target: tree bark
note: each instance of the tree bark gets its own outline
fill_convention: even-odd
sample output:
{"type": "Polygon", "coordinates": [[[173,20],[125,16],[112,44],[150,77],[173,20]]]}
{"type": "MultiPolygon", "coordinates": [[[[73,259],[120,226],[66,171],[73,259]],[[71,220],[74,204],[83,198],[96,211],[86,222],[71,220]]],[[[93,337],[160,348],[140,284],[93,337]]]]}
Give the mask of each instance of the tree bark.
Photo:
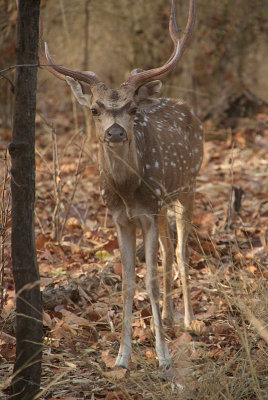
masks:
{"type": "Polygon", "coordinates": [[[14,367],[14,377],[10,389],[12,399],[31,399],[38,393],[40,386],[42,347],[42,306],[39,279],[39,273],[36,256],[34,228],[35,176],[35,119],[38,52],[39,24],[40,0],[20,0],[19,4],[16,61],[17,65],[28,64],[36,66],[17,67],[16,76],[15,97],[12,142],[8,148],[12,159],[11,180],[12,204],[12,259],[16,296],[16,359],[14,367]]]}

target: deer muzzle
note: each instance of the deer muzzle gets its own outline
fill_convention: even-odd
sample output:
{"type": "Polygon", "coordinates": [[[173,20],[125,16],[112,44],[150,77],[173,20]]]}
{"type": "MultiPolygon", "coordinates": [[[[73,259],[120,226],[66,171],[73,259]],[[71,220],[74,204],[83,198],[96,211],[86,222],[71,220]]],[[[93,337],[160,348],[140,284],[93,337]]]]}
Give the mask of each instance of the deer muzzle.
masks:
{"type": "Polygon", "coordinates": [[[106,142],[113,143],[122,143],[127,140],[127,135],[125,129],[119,125],[120,124],[115,123],[105,131],[104,139],[106,142]]]}

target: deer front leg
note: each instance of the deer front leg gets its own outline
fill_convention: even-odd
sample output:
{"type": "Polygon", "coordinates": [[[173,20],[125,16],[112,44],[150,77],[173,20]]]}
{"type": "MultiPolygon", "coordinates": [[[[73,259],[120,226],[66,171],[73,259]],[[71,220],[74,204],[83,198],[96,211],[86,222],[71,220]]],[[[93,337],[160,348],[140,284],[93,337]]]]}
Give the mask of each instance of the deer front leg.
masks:
{"type": "Polygon", "coordinates": [[[170,357],[164,335],[163,326],[160,309],[159,300],[160,295],[159,288],[157,269],[158,234],[158,220],[157,216],[144,216],[140,218],[143,232],[145,249],[146,269],[147,267],[146,276],[146,289],[150,299],[151,303],[155,328],[156,344],[156,350],[159,361],[160,368],[168,368],[170,365],[170,357]]]}
{"type": "Polygon", "coordinates": [[[125,224],[121,224],[116,221],[116,224],[118,239],[121,255],[122,267],[122,282],[123,310],[122,336],[118,355],[114,366],[120,366],[127,369],[132,346],[131,342],[132,330],[131,326],[132,318],[132,313],[133,299],[135,292],[135,258],[136,236],[135,226],[129,222],[125,222],[125,224]]]}

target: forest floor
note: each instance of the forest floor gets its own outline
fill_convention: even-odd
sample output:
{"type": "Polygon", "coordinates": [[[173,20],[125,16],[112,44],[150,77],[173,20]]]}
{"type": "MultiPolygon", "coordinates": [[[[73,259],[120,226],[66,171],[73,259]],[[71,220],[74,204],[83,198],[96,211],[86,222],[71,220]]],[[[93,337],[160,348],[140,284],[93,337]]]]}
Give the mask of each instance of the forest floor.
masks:
{"type": "MultiPolygon", "coordinates": [[[[166,373],[159,371],[155,352],[151,310],[144,284],[146,270],[144,262],[137,258],[133,327],[133,353],[128,370],[113,367],[119,343],[122,320],[121,277],[122,273],[116,233],[110,215],[100,198],[97,159],[97,143],[68,128],[73,125],[72,117],[55,115],[48,121],[38,115],[36,137],[36,242],[44,306],[44,348],[41,399],[104,399],[108,400],[139,399],[232,399],[237,400],[268,399],[267,326],[268,295],[267,290],[268,266],[268,184],[267,180],[268,168],[268,117],[263,111],[249,117],[236,119],[232,129],[220,128],[210,119],[204,123],[207,135],[204,160],[198,179],[192,232],[189,239],[191,296],[196,319],[188,332],[183,329],[183,301],[180,279],[174,267],[174,299],[176,326],[165,331],[173,365],[166,373]]],[[[7,220],[5,250],[3,308],[0,321],[0,388],[4,389],[0,399],[6,398],[5,390],[11,377],[15,353],[14,320],[14,291],[10,253],[10,222],[7,220]]],[[[1,130],[4,148],[10,140],[10,132],[1,130]]],[[[159,257],[159,276],[164,271],[159,257]]],[[[8,207],[8,189],[3,198],[8,207]]]]}

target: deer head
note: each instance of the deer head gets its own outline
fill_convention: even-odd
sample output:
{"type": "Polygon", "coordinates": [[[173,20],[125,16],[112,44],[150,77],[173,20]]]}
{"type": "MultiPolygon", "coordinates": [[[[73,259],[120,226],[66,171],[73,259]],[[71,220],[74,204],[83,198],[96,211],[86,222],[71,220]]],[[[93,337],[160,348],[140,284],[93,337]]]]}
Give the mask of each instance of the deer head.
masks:
{"type": "Polygon", "coordinates": [[[119,89],[109,89],[97,76],[94,72],[88,71],[84,71],[70,70],[55,63],[50,55],[47,44],[45,44],[45,55],[42,49],[41,41],[40,39],[39,53],[40,61],[55,75],[59,78],[67,81],[79,103],[90,108],[92,114],[96,125],[96,129],[98,136],[100,142],[104,142],[115,150],[130,143],[133,135],[133,123],[136,113],[140,109],[148,107],[158,102],[152,97],[161,91],[161,80],[172,71],[181,57],[192,32],[194,24],[196,9],[195,0],[190,1],[188,21],[183,37],[180,42],[177,33],[178,29],[176,24],[175,13],[175,0],[171,0],[171,13],[169,27],[169,32],[174,45],[174,49],[172,54],[168,61],[161,67],[145,71],[140,69],[136,69],[132,71],[127,80],[121,85],[119,89]]]}

